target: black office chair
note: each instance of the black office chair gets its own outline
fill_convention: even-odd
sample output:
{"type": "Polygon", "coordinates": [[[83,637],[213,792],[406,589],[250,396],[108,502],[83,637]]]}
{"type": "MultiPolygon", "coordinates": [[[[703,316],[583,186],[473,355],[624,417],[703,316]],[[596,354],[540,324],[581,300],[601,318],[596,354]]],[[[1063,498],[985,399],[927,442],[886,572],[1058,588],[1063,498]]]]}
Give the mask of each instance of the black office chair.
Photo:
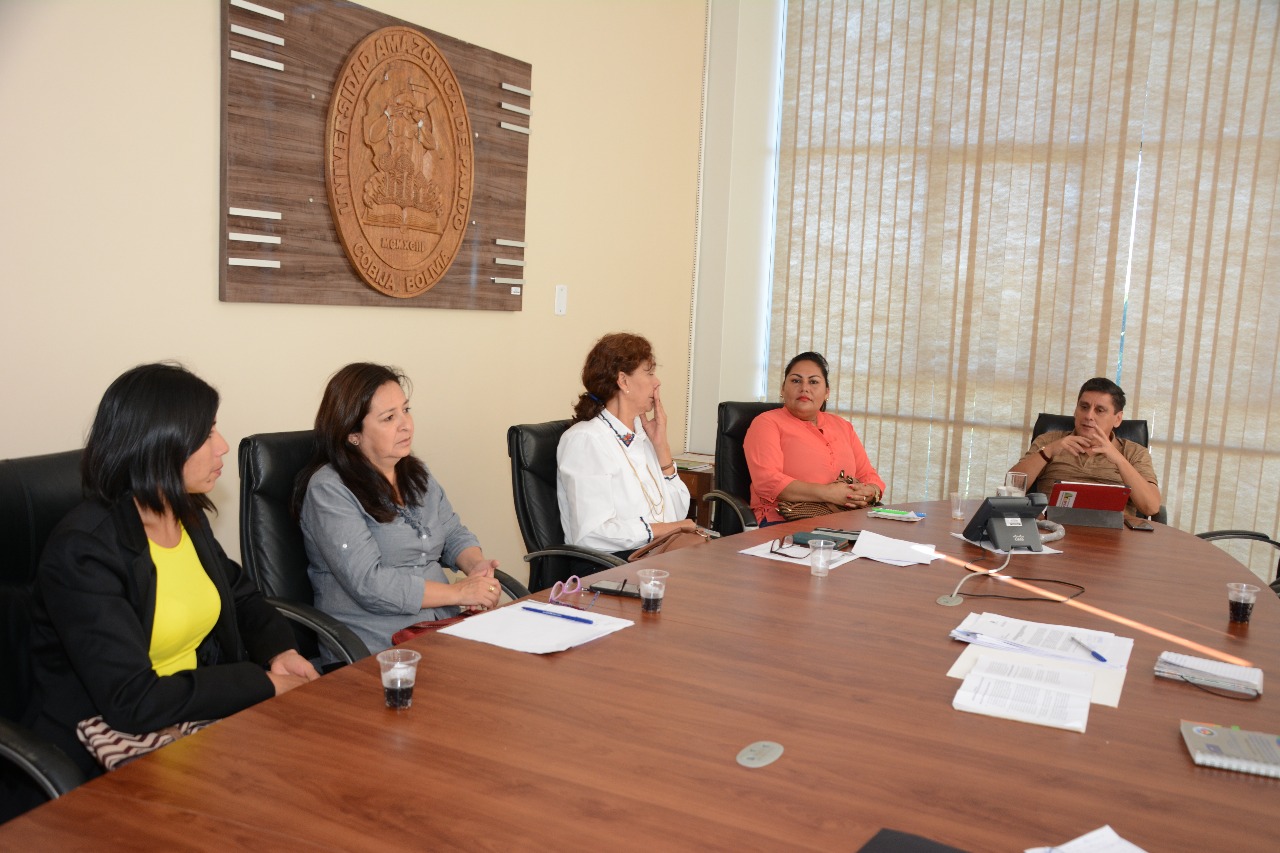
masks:
{"type": "MultiPolygon", "coordinates": [[[[1075,429],[1074,415],[1060,415],[1040,412],[1033,426],[1031,438],[1032,442],[1043,433],[1056,431],[1071,432],[1075,429]]],[[[1123,419],[1115,432],[1118,438],[1135,442],[1149,448],[1149,429],[1147,420],[1139,420],[1123,419]]]]}
{"type": "MultiPolygon", "coordinates": [[[[342,661],[349,663],[371,654],[364,642],[346,625],[314,608],[314,594],[307,572],[308,561],[300,527],[292,515],[291,504],[297,478],[314,453],[314,432],[306,431],[255,434],[241,440],[238,457],[241,480],[240,534],[243,566],[271,602],[287,616],[295,612],[306,613],[310,620],[294,627],[304,656],[316,657],[320,641],[342,661]]],[[[505,594],[513,600],[529,594],[522,584],[500,570],[494,574],[505,594]]]]}
{"type": "Polygon", "coordinates": [[[747,430],[756,416],[782,406],[776,402],[721,402],[718,407],[715,453],[715,488],[704,496],[703,500],[711,504],[714,512],[712,527],[722,535],[729,535],[759,527],[749,503],[751,478],[743,446],[747,430]]]}
{"type": "MultiPolygon", "coordinates": [[[[1072,432],[1075,427],[1074,416],[1040,412],[1033,426],[1031,437],[1032,442],[1042,434],[1055,431],[1072,432]]],[[[1118,438],[1134,442],[1149,448],[1149,429],[1147,420],[1139,420],[1123,419],[1114,432],[1118,438]]],[[[1167,510],[1163,504],[1158,511],[1151,519],[1159,523],[1167,524],[1167,510]]]]}
{"type": "MultiPolygon", "coordinates": [[[[1266,543],[1280,551],[1280,542],[1260,532],[1244,530],[1224,529],[1225,530],[1210,531],[1194,534],[1200,538],[1208,541],[1219,540],[1245,540],[1266,543]]],[[[1280,559],[1278,559],[1276,577],[1270,584],[1271,589],[1280,595],[1280,559]]]]}
{"type": "Polygon", "coordinates": [[[557,467],[556,452],[560,438],[572,423],[568,419],[538,424],[515,425],[509,428],[507,438],[508,452],[511,462],[513,495],[517,520],[527,552],[523,559],[530,564],[530,588],[536,592],[574,575],[583,576],[612,567],[626,565],[624,561],[611,554],[586,548],[565,544],[557,499],[557,467]]]}
{"type": "Polygon", "coordinates": [[[79,469],[81,450],[0,461],[0,608],[0,759],[0,822],[46,799],[57,798],[85,780],[79,767],[57,747],[20,725],[32,697],[30,633],[34,578],[43,547],[54,527],[83,498],[79,469]]]}
{"type": "Polygon", "coordinates": [[[241,440],[238,456],[241,484],[240,507],[240,536],[242,565],[269,601],[292,620],[300,653],[310,659],[318,658],[321,643],[343,662],[350,663],[370,655],[368,647],[349,627],[314,607],[314,595],[307,572],[308,562],[300,528],[290,510],[296,477],[312,457],[314,448],[313,431],[303,431],[252,435],[241,440]],[[305,614],[308,622],[294,621],[294,616],[305,614]]]}

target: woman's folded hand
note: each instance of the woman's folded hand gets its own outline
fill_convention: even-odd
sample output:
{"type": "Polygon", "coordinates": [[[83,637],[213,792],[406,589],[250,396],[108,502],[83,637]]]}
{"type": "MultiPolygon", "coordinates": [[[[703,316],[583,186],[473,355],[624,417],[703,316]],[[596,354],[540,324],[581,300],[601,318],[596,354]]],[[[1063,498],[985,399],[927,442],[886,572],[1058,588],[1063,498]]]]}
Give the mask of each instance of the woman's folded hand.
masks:
{"type": "Polygon", "coordinates": [[[319,678],[319,674],[309,660],[303,657],[300,653],[292,648],[273,657],[268,665],[271,672],[283,675],[290,675],[297,676],[309,681],[319,678]]]}
{"type": "Polygon", "coordinates": [[[307,683],[309,679],[301,676],[291,675],[268,671],[267,674],[272,683],[275,690],[275,695],[278,696],[295,688],[303,685],[307,683]]]}
{"type": "Polygon", "coordinates": [[[501,591],[499,582],[492,577],[478,574],[467,577],[451,585],[457,597],[456,604],[467,607],[485,609],[489,609],[497,605],[501,591]]]}

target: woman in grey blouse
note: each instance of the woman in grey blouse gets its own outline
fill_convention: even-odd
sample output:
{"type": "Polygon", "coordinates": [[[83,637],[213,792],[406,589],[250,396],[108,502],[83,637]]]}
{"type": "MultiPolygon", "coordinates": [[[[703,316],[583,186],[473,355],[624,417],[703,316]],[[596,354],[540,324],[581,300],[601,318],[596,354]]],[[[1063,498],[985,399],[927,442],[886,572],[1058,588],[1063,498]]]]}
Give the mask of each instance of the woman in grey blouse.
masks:
{"type": "Polygon", "coordinates": [[[415,622],[455,616],[461,608],[482,609],[496,605],[500,590],[493,574],[499,563],[485,557],[475,536],[459,520],[440,485],[412,451],[414,426],[406,393],[408,381],[400,371],[380,365],[357,363],[342,368],[329,380],[315,420],[317,454],[300,476],[295,500],[304,537],[316,606],[347,624],[374,652],[389,647],[393,633],[415,622]],[[446,564],[463,572],[466,578],[451,584],[443,571],[446,564]]]}

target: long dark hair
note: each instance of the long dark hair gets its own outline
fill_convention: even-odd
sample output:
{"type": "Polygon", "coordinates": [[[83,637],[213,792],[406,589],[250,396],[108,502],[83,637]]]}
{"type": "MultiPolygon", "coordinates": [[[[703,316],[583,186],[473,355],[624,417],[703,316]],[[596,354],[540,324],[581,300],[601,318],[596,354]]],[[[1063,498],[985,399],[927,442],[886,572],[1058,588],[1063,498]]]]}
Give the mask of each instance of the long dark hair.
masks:
{"type": "MultiPolygon", "coordinates": [[[[816,364],[819,368],[823,376],[825,384],[829,387],[828,364],[824,356],[816,352],[811,351],[807,351],[794,356],[788,363],[784,370],[782,382],[785,385],[787,377],[792,371],[793,367],[798,363],[802,361],[810,361],[816,364]]],[[[826,401],[820,406],[820,411],[826,412],[826,401]]]]}
{"type": "Polygon", "coordinates": [[[586,421],[596,417],[619,391],[617,378],[619,373],[630,374],[642,365],[654,362],[652,347],[644,337],[628,333],[611,333],[599,339],[588,354],[582,372],[582,380],[585,390],[574,406],[574,421],[586,421]]]}
{"type": "Polygon", "coordinates": [[[115,379],[101,398],[81,460],[82,485],[88,497],[109,505],[128,495],[143,507],[160,514],[170,511],[187,527],[198,525],[202,512],[216,510],[208,495],[188,493],[182,473],[187,459],[209,439],[215,424],[220,395],[214,388],[177,363],[155,363],[136,366],[115,379]]]}
{"type": "Polygon", "coordinates": [[[352,433],[360,432],[375,392],[388,382],[398,383],[408,397],[412,388],[406,376],[398,368],[368,363],[352,363],[338,370],[328,381],[315,420],[316,453],[300,475],[295,488],[293,507],[296,514],[300,512],[307,485],[315,472],[326,464],[331,465],[365,510],[378,522],[387,523],[394,519],[398,502],[408,506],[418,505],[426,494],[429,477],[425,464],[411,454],[397,461],[395,469],[399,495],[391,484],[348,439],[352,433]]]}

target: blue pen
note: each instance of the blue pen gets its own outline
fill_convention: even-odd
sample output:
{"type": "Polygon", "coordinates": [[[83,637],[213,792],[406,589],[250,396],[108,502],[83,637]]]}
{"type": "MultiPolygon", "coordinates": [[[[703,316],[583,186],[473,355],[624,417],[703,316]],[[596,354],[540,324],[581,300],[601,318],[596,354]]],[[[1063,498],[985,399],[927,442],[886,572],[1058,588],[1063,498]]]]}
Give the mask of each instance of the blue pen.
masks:
{"type": "Polygon", "coordinates": [[[528,606],[522,606],[523,610],[543,615],[551,616],[582,623],[590,624],[594,624],[593,620],[583,617],[560,613],[528,606]]]}
{"type": "Polygon", "coordinates": [[[1105,657],[1074,635],[1070,635],[1070,639],[1087,651],[1097,660],[1101,662],[1108,662],[1105,657]]]}

